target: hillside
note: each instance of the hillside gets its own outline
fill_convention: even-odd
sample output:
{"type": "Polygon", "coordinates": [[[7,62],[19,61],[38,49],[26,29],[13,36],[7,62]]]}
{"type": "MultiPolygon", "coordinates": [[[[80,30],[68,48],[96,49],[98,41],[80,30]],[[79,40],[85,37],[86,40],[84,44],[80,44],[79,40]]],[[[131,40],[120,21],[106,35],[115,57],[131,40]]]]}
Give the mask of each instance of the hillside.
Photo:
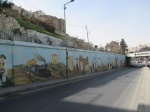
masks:
{"type": "Polygon", "coordinates": [[[52,15],[41,14],[42,11],[40,9],[40,11],[32,12],[15,5],[16,4],[10,3],[8,3],[7,0],[0,0],[0,24],[0,39],[2,39],[29,42],[34,43],[47,45],[60,46],[65,47],[66,45],[69,47],[67,48],[72,48],[88,50],[98,50],[98,48],[93,47],[93,44],[91,43],[86,42],[82,39],[81,39],[67,35],[66,37],[67,39],[67,45],[65,41],[64,42],[65,38],[64,35],[66,35],[65,21],[63,19],[51,16],[52,15]],[[1,1],[3,1],[5,2],[1,2],[1,1]]]}
{"type": "Polygon", "coordinates": [[[25,29],[29,29],[34,30],[38,32],[46,34],[60,39],[64,40],[64,36],[62,36],[58,34],[54,33],[55,28],[53,26],[49,26],[45,23],[39,21],[33,17],[29,18],[26,16],[25,16],[18,14],[18,12],[14,10],[11,9],[13,8],[11,8],[13,4],[9,3],[5,3],[1,4],[0,10],[1,14],[5,15],[9,17],[12,17],[16,19],[22,28],[23,27],[25,29]]]}

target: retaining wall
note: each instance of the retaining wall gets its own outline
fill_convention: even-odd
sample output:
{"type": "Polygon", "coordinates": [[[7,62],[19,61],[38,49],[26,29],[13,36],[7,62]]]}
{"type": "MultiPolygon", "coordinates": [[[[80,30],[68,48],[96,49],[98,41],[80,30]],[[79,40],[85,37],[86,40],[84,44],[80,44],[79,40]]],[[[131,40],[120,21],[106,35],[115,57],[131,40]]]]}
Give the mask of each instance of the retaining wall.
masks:
{"type": "MultiPolygon", "coordinates": [[[[64,47],[51,46],[25,42],[18,41],[0,40],[0,85],[7,86],[13,86],[17,85],[26,84],[42,81],[53,80],[57,79],[66,78],[66,52],[64,47]]],[[[125,55],[118,54],[108,53],[93,51],[89,51],[77,49],[72,49],[68,48],[68,65],[69,77],[71,77],[77,75],[89,74],[94,72],[98,72],[106,70],[109,70],[125,66],[126,60],[125,55]]]]}

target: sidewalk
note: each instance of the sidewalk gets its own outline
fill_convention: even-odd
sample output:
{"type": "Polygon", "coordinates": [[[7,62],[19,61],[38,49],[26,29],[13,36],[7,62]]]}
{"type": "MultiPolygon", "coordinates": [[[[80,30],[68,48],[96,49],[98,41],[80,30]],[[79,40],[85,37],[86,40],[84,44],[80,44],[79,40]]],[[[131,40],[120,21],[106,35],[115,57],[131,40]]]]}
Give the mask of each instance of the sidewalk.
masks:
{"type": "Polygon", "coordinates": [[[10,87],[4,88],[0,88],[0,97],[4,97],[14,95],[19,93],[22,92],[33,90],[46,87],[51,86],[62,84],[70,83],[74,81],[83,80],[89,78],[90,78],[98,76],[102,76],[109,73],[113,73],[113,72],[121,70],[127,68],[125,67],[121,68],[108,71],[99,72],[90,74],[80,75],[72,77],[71,77],[68,79],[62,79],[47,81],[43,82],[39,82],[30,84],[23,85],[10,87]]]}
{"type": "Polygon", "coordinates": [[[134,112],[150,112],[150,69],[148,67],[145,67],[141,68],[141,69],[139,73],[140,74],[138,78],[137,76],[137,79],[131,83],[135,83],[135,85],[136,85],[134,89],[135,89],[134,92],[131,97],[130,102],[128,106],[128,110],[132,110],[134,112]]]}
{"type": "Polygon", "coordinates": [[[144,67],[142,70],[142,78],[141,85],[139,93],[140,94],[139,97],[139,103],[138,112],[150,112],[150,69],[148,67],[144,67]]]}

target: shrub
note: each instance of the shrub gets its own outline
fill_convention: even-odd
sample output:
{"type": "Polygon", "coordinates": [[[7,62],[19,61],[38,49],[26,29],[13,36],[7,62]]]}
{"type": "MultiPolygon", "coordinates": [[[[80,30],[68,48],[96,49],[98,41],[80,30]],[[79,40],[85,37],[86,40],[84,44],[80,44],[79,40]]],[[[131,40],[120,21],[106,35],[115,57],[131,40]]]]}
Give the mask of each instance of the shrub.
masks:
{"type": "Polygon", "coordinates": [[[22,35],[22,34],[19,28],[17,28],[13,30],[13,32],[15,35],[19,34],[17,35],[22,35]]]}
{"type": "Polygon", "coordinates": [[[55,27],[47,23],[40,21],[39,22],[43,28],[44,27],[47,31],[54,33],[55,31],[55,27]]]}
{"type": "Polygon", "coordinates": [[[7,1],[9,0],[0,0],[0,5],[1,5],[5,8],[12,8],[10,7],[14,4],[12,3],[7,1]]]}

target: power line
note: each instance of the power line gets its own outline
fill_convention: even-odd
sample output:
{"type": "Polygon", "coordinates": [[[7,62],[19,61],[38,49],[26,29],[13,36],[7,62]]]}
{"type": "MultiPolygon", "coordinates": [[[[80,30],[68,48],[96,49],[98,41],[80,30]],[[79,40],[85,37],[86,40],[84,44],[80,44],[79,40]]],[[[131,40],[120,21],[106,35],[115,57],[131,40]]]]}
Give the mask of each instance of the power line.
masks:
{"type": "Polygon", "coordinates": [[[78,27],[87,28],[85,26],[81,26],[69,24],[66,24],[70,26],[78,27]]]}
{"type": "Polygon", "coordinates": [[[36,10],[38,10],[34,7],[29,3],[25,0],[23,0],[24,2],[34,9],[36,10]]]}
{"type": "MultiPolygon", "coordinates": [[[[87,39],[89,45],[89,33],[87,25],[85,26],[81,26],[68,24],[67,25],[75,27],[85,28],[87,33],[87,39]]],[[[90,49],[91,49],[91,48],[90,47],[90,49]]]]}

